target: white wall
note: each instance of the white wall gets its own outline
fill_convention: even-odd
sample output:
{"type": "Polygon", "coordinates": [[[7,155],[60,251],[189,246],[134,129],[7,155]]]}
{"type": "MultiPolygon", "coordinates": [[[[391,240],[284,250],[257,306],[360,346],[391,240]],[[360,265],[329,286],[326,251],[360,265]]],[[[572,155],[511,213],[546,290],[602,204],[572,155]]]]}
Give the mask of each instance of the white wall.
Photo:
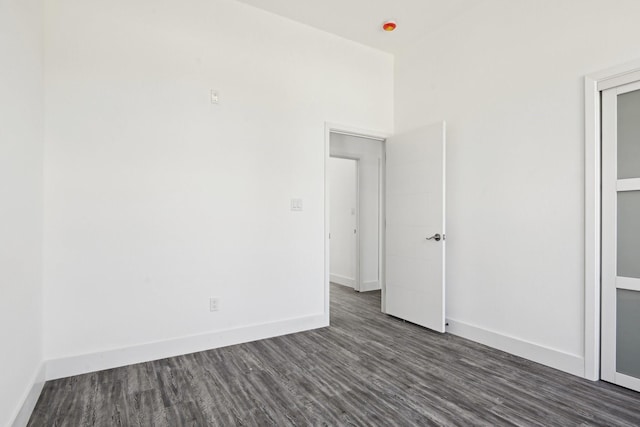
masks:
{"type": "MultiPolygon", "coordinates": [[[[53,0],[46,7],[45,293],[45,354],[48,359],[61,359],[236,328],[321,316],[324,310],[324,121],[391,130],[393,106],[378,101],[392,96],[393,57],[230,0],[111,1],[53,0]],[[304,211],[290,212],[290,198],[303,198],[304,211]],[[209,313],[210,296],[220,297],[220,312],[209,313]],[[220,105],[210,105],[209,89],[220,91],[220,105]]],[[[91,370],[97,365],[77,363],[76,369],[91,370]]],[[[178,353],[198,348],[178,347],[166,351],[178,353]]],[[[159,357],[160,352],[138,357],[159,357]]]]}
{"type": "Polygon", "coordinates": [[[345,156],[359,159],[359,183],[360,217],[361,287],[362,291],[380,289],[379,270],[379,233],[380,229],[379,216],[379,187],[380,183],[379,174],[380,163],[383,153],[383,145],[381,141],[347,135],[332,133],[330,137],[330,155],[345,156]]]}
{"type": "Polygon", "coordinates": [[[458,328],[495,344],[501,342],[512,350],[519,345],[510,338],[529,343],[518,350],[523,355],[541,360],[538,351],[556,354],[542,361],[579,374],[582,369],[584,321],[583,226],[584,122],[583,75],[638,58],[640,2],[634,1],[532,1],[487,0],[447,24],[442,30],[412,45],[396,57],[395,78],[395,120],[397,132],[442,119],[448,121],[448,212],[447,317],[457,321],[458,328]]]}
{"type": "Polygon", "coordinates": [[[0,6],[0,326],[0,425],[5,426],[17,419],[16,425],[22,424],[35,401],[29,394],[41,382],[42,340],[42,149],[43,136],[42,31],[43,7],[41,0],[2,0],[0,6]],[[25,412],[18,414],[24,404],[25,412]]]}
{"type": "Polygon", "coordinates": [[[356,235],[354,231],[357,225],[356,217],[357,201],[357,163],[354,159],[330,158],[328,162],[328,166],[330,197],[330,280],[335,283],[354,288],[356,279],[356,235]]]}

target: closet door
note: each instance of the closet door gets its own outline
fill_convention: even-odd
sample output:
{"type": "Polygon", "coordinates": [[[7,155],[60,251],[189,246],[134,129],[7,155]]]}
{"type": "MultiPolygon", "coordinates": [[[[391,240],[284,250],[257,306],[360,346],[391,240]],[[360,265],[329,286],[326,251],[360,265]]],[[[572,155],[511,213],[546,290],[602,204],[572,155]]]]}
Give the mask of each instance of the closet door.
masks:
{"type": "Polygon", "coordinates": [[[640,392],[640,82],[603,90],[602,107],[602,315],[602,345],[601,350],[602,362],[601,371],[602,379],[640,392]]]}

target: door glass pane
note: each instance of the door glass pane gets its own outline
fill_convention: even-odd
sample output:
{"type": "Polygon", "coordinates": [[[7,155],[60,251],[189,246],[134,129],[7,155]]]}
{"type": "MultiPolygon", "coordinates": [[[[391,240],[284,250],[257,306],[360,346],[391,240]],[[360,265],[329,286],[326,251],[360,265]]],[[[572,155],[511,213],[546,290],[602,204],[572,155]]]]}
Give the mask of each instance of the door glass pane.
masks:
{"type": "Polygon", "coordinates": [[[617,249],[617,276],[635,278],[640,278],[640,191],[630,191],[626,192],[618,192],[618,204],[617,208],[618,212],[617,249]]]}
{"type": "Polygon", "coordinates": [[[616,371],[620,373],[638,378],[640,378],[640,292],[621,289],[617,289],[617,332],[616,371]]]}
{"type": "Polygon", "coordinates": [[[618,140],[618,179],[633,178],[640,178],[640,90],[622,94],[618,96],[617,108],[618,140]]]}

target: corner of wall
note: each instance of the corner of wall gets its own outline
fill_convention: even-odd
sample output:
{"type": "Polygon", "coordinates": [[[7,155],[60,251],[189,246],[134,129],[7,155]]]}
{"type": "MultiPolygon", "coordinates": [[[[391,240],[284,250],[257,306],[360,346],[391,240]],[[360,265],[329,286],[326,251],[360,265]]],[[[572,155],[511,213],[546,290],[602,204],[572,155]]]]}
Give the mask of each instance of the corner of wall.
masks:
{"type": "Polygon", "coordinates": [[[36,405],[46,380],[46,366],[44,362],[41,362],[39,367],[30,382],[30,386],[25,391],[21,399],[22,405],[11,419],[14,421],[10,425],[13,427],[22,427],[26,426],[36,405]]]}

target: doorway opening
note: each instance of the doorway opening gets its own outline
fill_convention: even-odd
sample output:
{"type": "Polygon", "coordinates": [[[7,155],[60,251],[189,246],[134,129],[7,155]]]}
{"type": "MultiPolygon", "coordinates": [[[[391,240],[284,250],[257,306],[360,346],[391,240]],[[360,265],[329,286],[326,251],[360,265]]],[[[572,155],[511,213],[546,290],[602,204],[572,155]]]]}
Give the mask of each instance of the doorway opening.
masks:
{"type": "MultiPolygon", "coordinates": [[[[384,293],[384,234],[383,230],[384,212],[384,142],[387,135],[340,126],[328,124],[326,128],[325,183],[325,275],[325,316],[329,324],[330,283],[349,287],[359,292],[380,290],[384,293]]],[[[381,307],[384,312],[383,301],[383,297],[381,307]]]]}
{"type": "Polygon", "coordinates": [[[332,282],[350,287],[359,292],[371,291],[381,289],[381,274],[380,267],[382,263],[381,242],[381,209],[382,203],[381,166],[384,150],[382,141],[363,137],[336,133],[332,132],[330,136],[330,157],[328,162],[330,219],[330,278],[332,282]]]}
{"type": "Polygon", "coordinates": [[[330,325],[331,233],[331,184],[328,169],[333,156],[358,160],[358,197],[355,234],[357,247],[355,267],[355,290],[381,290],[381,312],[439,332],[445,332],[445,292],[446,168],[446,122],[440,121],[386,138],[361,132],[348,131],[327,125],[326,132],[325,173],[325,310],[326,322],[330,325]],[[367,170],[371,177],[365,182],[367,170]]]}

